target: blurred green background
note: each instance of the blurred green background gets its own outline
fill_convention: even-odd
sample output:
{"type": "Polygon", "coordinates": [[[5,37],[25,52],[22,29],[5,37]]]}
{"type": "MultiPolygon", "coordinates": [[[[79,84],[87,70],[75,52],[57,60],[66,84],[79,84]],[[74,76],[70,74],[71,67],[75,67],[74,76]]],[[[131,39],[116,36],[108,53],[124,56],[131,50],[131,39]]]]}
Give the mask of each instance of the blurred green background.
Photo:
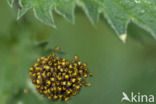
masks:
{"type": "Polygon", "coordinates": [[[6,0],[0,0],[0,68],[0,104],[54,104],[52,103],[61,104],[66,104],[65,102],[53,102],[41,96],[35,92],[32,85],[29,80],[28,71],[30,66],[35,62],[36,58],[41,56],[48,55],[55,46],[60,46],[63,54],[58,54],[69,59],[72,59],[74,55],[78,55],[82,61],[87,63],[90,71],[93,72],[94,76],[93,78],[88,78],[88,81],[92,83],[92,87],[88,88],[83,87],[79,95],[72,97],[70,101],[66,103],[69,104],[131,104],[133,103],[121,102],[122,94],[123,91],[129,94],[132,92],[144,94],[151,94],[156,96],[156,81],[155,83],[156,75],[156,40],[153,39],[150,34],[146,32],[134,24],[130,22],[128,29],[128,39],[126,44],[123,44],[119,39],[102,15],[98,24],[92,25],[87,18],[80,8],[76,8],[76,20],[74,25],[68,22],[60,16],[54,13],[55,17],[55,21],[57,28],[55,29],[41,23],[34,18],[32,11],[28,13],[18,21],[16,21],[16,10],[9,7],[6,0]],[[28,89],[30,93],[26,94],[24,93],[24,89],[28,89]]]}

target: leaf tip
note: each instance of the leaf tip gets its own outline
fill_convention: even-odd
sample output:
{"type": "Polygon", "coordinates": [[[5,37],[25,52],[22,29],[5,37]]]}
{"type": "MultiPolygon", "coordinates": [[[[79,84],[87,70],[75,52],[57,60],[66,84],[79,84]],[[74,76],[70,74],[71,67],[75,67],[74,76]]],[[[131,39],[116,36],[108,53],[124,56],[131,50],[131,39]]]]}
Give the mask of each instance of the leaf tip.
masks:
{"type": "Polygon", "coordinates": [[[122,34],[119,36],[120,40],[124,43],[126,43],[127,38],[127,34],[125,33],[126,34],[122,34]]]}
{"type": "Polygon", "coordinates": [[[20,12],[20,10],[18,10],[17,14],[17,18],[15,19],[19,20],[22,16],[20,12]]]}
{"type": "Polygon", "coordinates": [[[75,17],[74,13],[75,7],[72,7],[72,9],[68,11],[71,11],[69,12],[62,11],[60,8],[55,7],[55,12],[60,15],[64,17],[65,19],[73,24],[75,23],[75,17]]]}
{"type": "Polygon", "coordinates": [[[51,24],[47,24],[50,26],[51,26],[51,27],[56,29],[56,25],[49,23],[51,24]]]}
{"type": "Polygon", "coordinates": [[[7,0],[8,3],[11,8],[13,7],[14,0],[7,0]]]}
{"type": "Polygon", "coordinates": [[[35,9],[33,9],[35,17],[40,21],[54,28],[56,28],[55,23],[54,25],[54,21],[51,10],[50,9],[46,10],[50,12],[46,12],[43,8],[41,9],[36,8],[38,9],[33,8],[35,9]]]}

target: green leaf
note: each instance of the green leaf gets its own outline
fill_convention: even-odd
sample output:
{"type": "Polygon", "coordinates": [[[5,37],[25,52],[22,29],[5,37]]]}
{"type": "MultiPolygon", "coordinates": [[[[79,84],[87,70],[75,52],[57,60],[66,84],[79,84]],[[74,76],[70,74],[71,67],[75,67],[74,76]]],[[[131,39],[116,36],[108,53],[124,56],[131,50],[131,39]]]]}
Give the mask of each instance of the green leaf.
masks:
{"type": "Polygon", "coordinates": [[[53,17],[51,12],[51,8],[44,6],[46,7],[44,7],[40,5],[41,6],[37,6],[34,8],[34,12],[36,17],[37,18],[41,21],[53,27],[55,27],[53,17]]]}
{"type": "Polygon", "coordinates": [[[98,2],[97,4],[96,0],[81,0],[78,4],[82,7],[88,17],[93,24],[97,23],[99,15],[98,9],[99,7],[98,2]]]}
{"type": "Polygon", "coordinates": [[[55,10],[56,12],[64,17],[69,21],[74,22],[74,14],[75,4],[75,0],[57,0],[57,2],[55,10]]]}
{"type": "Polygon", "coordinates": [[[12,8],[14,0],[8,0],[8,3],[12,8]]]}
{"type": "Polygon", "coordinates": [[[155,16],[156,8],[156,1],[154,0],[120,0],[100,0],[101,4],[100,3],[101,7],[100,11],[104,14],[108,21],[111,26],[119,36],[122,40],[124,40],[126,39],[128,23],[131,21],[135,23],[146,30],[150,32],[155,39],[156,37],[156,14],[155,16]]]}
{"type": "MultiPolygon", "coordinates": [[[[19,10],[18,15],[18,19],[23,15],[31,8],[33,9],[35,14],[36,18],[45,23],[51,26],[55,27],[54,20],[52,14],[52,10],[56,11],[56,12],[64,17],[68,20],[74,22],[74,14],[75,6],[77,5],[81,7],[84,11],[90,20],[93,24],[97,23],[100,14],[102,13],[107,20],[110,25],[114,30],[118,36],[121,40],[125,41],[127,36],[127,28],[130,21],[134,22],[135,23],[139,26],[151,33],[151,34],[155,39],[156,37],[156,1],[154,0],[20,0],[19,4],[21,5],[22,9],[19,10]]],[[[8,0],[10,5],[11,3],[12,5],[13,0],[8,0]]]]}

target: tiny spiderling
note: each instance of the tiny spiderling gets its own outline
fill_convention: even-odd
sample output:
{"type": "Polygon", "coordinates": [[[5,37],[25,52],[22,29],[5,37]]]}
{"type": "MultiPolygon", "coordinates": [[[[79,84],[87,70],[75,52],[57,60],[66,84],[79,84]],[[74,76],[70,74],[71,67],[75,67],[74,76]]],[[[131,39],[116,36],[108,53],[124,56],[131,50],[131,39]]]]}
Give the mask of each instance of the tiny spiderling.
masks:
{"type": "Polygon", "coordinates": [[[71,96],[73,96],[77,95],[82,87],[83,86],[89,87],[92,85],[84,80],[89,76],[92,77],[93,75],[93,74],[89,72],[86,64],[80,61],[79,60],[78,56],[75,56],[74,60],[71,61],[73,62],[70,62],[64,58],[56,57],[54,53],[53,53],[50,55],[51,56],[38,58],[34,65],[29,69],[29,74],[33,84],[35,84],[36,88],[37,91],[44,96],[45,96],[49,99],[51,99],[54,101],[58,100],[59,99],[62,101],[67,101],[69,100],[71,96]]]}

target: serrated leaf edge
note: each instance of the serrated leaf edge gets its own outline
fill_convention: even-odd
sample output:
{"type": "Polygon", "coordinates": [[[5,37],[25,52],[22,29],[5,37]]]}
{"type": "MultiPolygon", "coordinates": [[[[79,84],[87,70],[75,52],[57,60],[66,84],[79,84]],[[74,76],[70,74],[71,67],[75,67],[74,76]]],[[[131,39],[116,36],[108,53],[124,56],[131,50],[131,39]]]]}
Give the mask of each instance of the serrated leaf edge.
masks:
{"type": "MultiPolygon", "coordinates": [[[[99,16],[102,14],[103,14],[105,19],[106,19],[108,23],[118,36],[120,40],[124,43],[126,42],[127,37],[127,33],[128,25],[131,21],[137,25],[138,26],[147,31],[151,33],[151,34],[156,40],[156,36],[154,32],[148,27],[132,18],[128,19],[128,20],[125,25],[125,32],[123,33],[119,33],[115,27],[107,14],[107,13],[104,12],[104,13],[100,11],[100,8],[98,8],[98,12],[97,19],[95,22],[89,14],[89,12],[83,3],[80,3],[82,2],[78,0],[75,4],[74,9],[73,7],[73,12],[72,14],[73,18],[74,19],[70,20],[66,17],[67,16],[58,11],[56,7],[51,8],[49,11],[50,15],[51,13],[51,18],[53,22],[54,20],[52,14],[53,10],[54,11],[58,14],[62,16],[68,21],[74,24],[75,22],[75,10],[76,6],[81,7],[92,24],[96,24],[99,20],[99,16]]],[[[21,11],[19,10],[18,9],[17,20],[19,20],[29,9],[33,9],[33,11],[35,16],[39,21],[43,22],[44,21],[40,19],[37,15],[34,8],[32,7],[33,8],[29,8],[22,14],[18,13],[21,11]]],[[[13,7],[14,0],[12,0],[11,4],[8,0],[7,1],[10,7],[13,7]]],[[[56,25],[54,24],[46,24],[49,25],[54,28],[56,28],[56,25]]],[[[19,3],[21,7],[23,7],[21,1],[22,0],[19,0],[19,3]]]]}
{"type": "Polygon", "coordinates": [[[11,1],[13,2],[9,2],[9,0],[7,0],[8,3],[11,8],[13,7],[14,0],[11,1]]]}
{"type": "Polygon", "coordinates": [[[64,17],[65,19],[73,24],[75,23],[75,13],[74,15],[75,11],[76,6],[75,5],[72,11],[72,20],[68,19],[66,15],[62,13],[58,10],[57,10],[56,6],[54,9],[56,13],[64,17]]]}
{"type": "MultiPolygon", "coordinates": [[[[56,24],[55,26],[53,17],[52,12],[53,11],[52,8],[50,9],[48,10],[50,11],[48,11],[51,16],[50,17],[53,22],[53,23],[46,24],[54,28],[56,28],[56,24]],[[52,10],[52,11],[51,12],[51,10],[52,10]]],[[[44,22],[43,20],[39,18],[36,12],[35,8],[33,8],[33,11],[35,16],[39,21],[44,22]]]]}

